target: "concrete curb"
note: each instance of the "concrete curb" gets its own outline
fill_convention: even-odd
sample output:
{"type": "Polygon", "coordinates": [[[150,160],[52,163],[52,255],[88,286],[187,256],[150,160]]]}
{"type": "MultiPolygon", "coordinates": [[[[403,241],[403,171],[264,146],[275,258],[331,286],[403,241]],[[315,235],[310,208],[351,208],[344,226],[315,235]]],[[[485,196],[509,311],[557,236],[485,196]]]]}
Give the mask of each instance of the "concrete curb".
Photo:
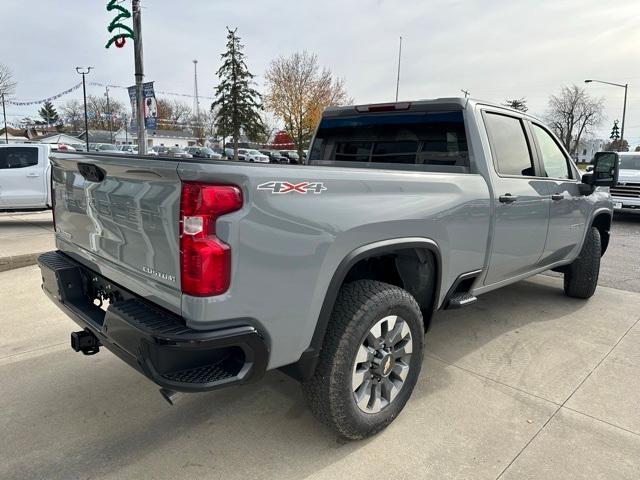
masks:
{"type": "Polygon", "coordinates": [[[40,252],[36,253],[17,255],[5,257],[0,257],[0,272],[2,272],[10,270],[24,267],[34,265],[37,263],[37,257],[45,252],[40,252]]]}

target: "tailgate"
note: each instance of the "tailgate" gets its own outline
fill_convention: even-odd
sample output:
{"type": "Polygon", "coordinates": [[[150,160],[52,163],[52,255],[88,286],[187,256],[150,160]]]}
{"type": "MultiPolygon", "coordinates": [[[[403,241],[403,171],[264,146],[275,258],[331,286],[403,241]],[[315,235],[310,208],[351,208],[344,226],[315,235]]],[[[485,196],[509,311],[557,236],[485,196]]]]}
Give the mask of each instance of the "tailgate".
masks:
{"type": "Polygon", "coordinates": [[[143,295],[149,295],[149,287],[155,285],[162,288],[164,301],[171,303],[174,310],[180,310],[179,217],[181,182],[177,172],[178,161],[143,159],[128,156],[68,155],[52,156],[52,180],[55,191],[55,216],[58,245],[63,251],[82,256],[105,273],[105,269],[117,270],[120,278],[130,278],[131,282],[122,285],[143,295]],[[143,292],[135,286],[145,284],[143,292]]]}

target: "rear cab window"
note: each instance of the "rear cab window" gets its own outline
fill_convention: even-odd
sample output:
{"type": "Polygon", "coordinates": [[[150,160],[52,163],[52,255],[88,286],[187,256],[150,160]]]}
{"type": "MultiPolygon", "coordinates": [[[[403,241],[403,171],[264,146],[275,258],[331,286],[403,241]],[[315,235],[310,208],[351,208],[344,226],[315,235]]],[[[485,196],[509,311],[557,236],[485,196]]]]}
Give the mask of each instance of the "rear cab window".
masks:
{"type": "Polygon", "coordinates": [[[309,154],[309,164],[362,168],[434,171],[465,173],[469,171],[469,152],[464,119],[462,111],[401,111],[403,112],[367,113],[331,117],[324,117],[321,121],[309,154]]]}

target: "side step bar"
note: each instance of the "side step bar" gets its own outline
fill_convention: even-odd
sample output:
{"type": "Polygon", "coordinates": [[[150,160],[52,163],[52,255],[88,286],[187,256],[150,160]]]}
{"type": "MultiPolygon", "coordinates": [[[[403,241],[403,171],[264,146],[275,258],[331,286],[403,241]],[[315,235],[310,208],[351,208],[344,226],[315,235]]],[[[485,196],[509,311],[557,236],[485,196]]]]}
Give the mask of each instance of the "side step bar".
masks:
{"type": "Polygon", "coordinates": [[[470,293],[475,282],[481,274],[483,270],[475,270],[460,275],[453,284],[449,290],[443,304],[443,309],[456,309],[468,306],[477,302],[477,297],[470,293]]]}
{"type": "Polygon", "coordinates": [[[467,292],[463,292],[461,293],[457,293],[452,296],[449,300],[448,309],[456,309],[468,306],[477,302],[477,297],[467,292]]]}

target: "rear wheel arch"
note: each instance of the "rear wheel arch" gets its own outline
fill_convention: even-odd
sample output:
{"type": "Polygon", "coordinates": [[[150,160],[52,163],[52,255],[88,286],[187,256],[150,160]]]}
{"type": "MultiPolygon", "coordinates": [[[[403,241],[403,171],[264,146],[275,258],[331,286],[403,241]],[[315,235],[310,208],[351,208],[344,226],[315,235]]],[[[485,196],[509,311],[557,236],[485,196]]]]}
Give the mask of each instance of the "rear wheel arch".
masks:
{"type": "Polygon", "coordinates": [[[423,310],[426,331],[433,310],[437,309],[442,277],[442,260],[439,245],[429,238],[412,237],[401,239],[392,239],[369,244],[351,251],[338,265],[329,284],[310,344],[297,363],[283,367],[284,372],[299,380],[305,380],[313,375],[318,355],[322,347],[328,324],[341,287],[351,281],[366,279],[382,281],[406,289],[416,300],[423,310]],[[373,260],[387,262],[393,257],[395,271],[384,277],[363,275],[359,269],[367,262],[373,260]],[[426,281],[419,265],[433,269],[433,285],[428,285],[428,290],[419,288],[426,285],[426,281]]]}

